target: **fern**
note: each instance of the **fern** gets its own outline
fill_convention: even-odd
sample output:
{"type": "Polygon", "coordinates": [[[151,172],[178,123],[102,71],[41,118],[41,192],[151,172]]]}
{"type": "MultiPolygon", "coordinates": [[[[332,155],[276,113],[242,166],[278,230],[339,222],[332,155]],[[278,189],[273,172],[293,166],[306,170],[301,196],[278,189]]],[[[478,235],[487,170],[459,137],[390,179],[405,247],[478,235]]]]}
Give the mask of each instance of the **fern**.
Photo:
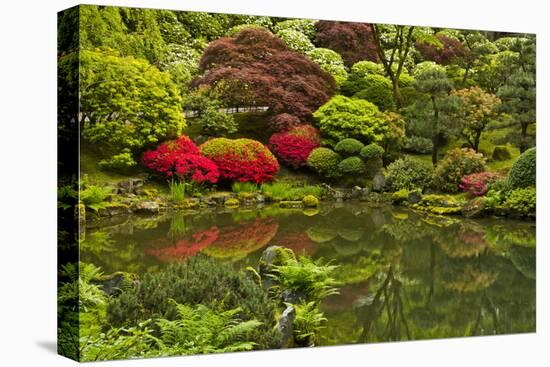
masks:
{"type": "Polygon", "coordinates": [[[309,302],[309,303],[294,305],[296,312],[296,316],[293,323],[294,329],[294,338],[298,344],[312,345],[315,343],[318,332],[324,327],[323,324],[328,320],[324,317],[323,313],[318,310],[316,302],[309,302]]]}
{"type": "Polygon", "coordinates": [[[282,265],[277,265],[273,266],[273,274],[270,275],[278,282],[281,289],[289,289],[298,293],[303,293],[308,300],[319,301],[331,295],[338,294],[338,290],[335,286],[337,283],[331,275],[337,266],[327,264],[323,265],[319,259],[318,263],[307,257],[303,256],[298,259],[290,258],[282,265]]]}
{"type": "Polygon", "coordinates": [[[256,320],[241,321],[236,315],[242,310],[238,308],[225,311],[209,308],[203,305],[191,306],[179,304],[172,300],[170,301],[177,307],[178,319],[174,320],[161,319],[157,321],[161,336],[160,339],[162,343],[161,355],[201,354],[234,351],[250,350],[256,345],[254,342],[247,340],[248,336],[262,324],[256,320]]]}

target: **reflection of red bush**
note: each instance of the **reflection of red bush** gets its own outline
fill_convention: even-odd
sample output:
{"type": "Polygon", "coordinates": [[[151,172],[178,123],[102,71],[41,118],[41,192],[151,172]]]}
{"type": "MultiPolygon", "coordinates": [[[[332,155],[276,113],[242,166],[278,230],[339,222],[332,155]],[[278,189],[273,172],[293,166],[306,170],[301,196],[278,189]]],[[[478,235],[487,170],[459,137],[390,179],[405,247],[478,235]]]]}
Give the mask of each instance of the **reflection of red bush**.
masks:
{"type": "MultiPolygon", "coordinates": [[[[218,237],[219,231],[217,227],[213,226],[210,229],[194,233],[192,236],[192,240],[183,239],[178,241],[173,245],[167,245],[166,247],[158,248],[152,247],[145,250],[146,254],[156,257],[160,260],[166,262],[182,260],[195,255],[203,249],[211,245],[218,237]]],[[[166,239],[167,240],[161,242],[167,242],[170,240],[166,239]]]]}
{"type": "Polygon", "coordinates": [[[306,232],[294,232],[292,233],[287,233],[276,237],[273,241],[274,244],[280,246],[288,248],[294,251],[295,255],[313,255],[318,249],[318,244],[314,243],[309,237],[306,232]]]}
{"type": "Polygon", "coordinates": [[[282,161],[294,168],[298,168],[305,165],[308,157],[312,150],[320,146],[320,135],[317,129],[309,125],[296,127],[286,132],[278,133],[273,134],[269,141],[269,147],[282,161]]]}
{"type": "Polygon", "coordinates": [[[204,249],[204,253],[213,257],[223,258],[238,257],[244,257],[244,256],[266,246],[276,234],[278,229],[278,224],[273,218],[258,218],[252,221],[241,222],[237,224],[221,228],[217,239],[212,245],[204,249]]]}

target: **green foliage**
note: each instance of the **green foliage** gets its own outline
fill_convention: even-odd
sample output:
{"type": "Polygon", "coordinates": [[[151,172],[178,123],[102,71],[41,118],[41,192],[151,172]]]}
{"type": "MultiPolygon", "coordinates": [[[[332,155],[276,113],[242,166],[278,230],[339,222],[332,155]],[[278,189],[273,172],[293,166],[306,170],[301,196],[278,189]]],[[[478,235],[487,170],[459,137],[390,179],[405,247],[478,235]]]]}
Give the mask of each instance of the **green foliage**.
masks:
{"type": "Polygon", "coordinates": [[[356,139],[351,138],[347,138],[338,142],[334,148],[335,151],[344,157],[356,156],[360,153],[364,146],[363,143],[356,139]]]}
{"type": "Polygon", "coordinates": [[[373,103],[359,99],[352,99],[344,96],[338,95],[319,108],[313,115],[319,123],[320,130],[322,135],[339,141],[346,138],[353,138],[367,142],[380,142],[388,132],[388,128],[381,113],[373,103]]]}
{"type": "Polygon", "coordinates": [[[341,175],[349,177],[354,177],[358,175],[361,175],[365,173],[367,169],[365,162],[358,156],[354,156],[343,159],[338,165],[338,169],[341,175]]]}
{"type": "Polygon", "coordinates": [[[459,191],[458,185],[463,177],[473,173],[481,172],[485,170],[485,163],[486,161],[482,154],[476,152],[471,149],[466,148],[460,149],[457,148],[447,152],[446,156],[440,161],[434,171],[434,176],[433,180],[434,186],[440,190],[453,193],[459,191]]]}
{"type": "Polygon", "coordinates": [[[383,158],[382,157],[384,153],[384,148],[383,148],[379,145],[375,143],[371,143],[371,144],[365,146],[361,149],[360,154],[360,155],[363,159],[368,160],[379,158],[383,158]]]}
{"type": "Polygon", "coordinates": [[[316,20],[306,19],[289,19],[276,23],[273,28],[274,32],[277,33],[284,30],[292,30],[300,32],[307,36],[311,40],[313,41],[315,34],[315,26],[316,20]]]}
{"type": "Polygon", "coordinates": [[[338,266],[323,264],[321,260],[314,261],[308,257],[302,256],[297,259],[291,258],[281,265],[274,265],[272,277],[276,280],[280,289],[287,289],[293,291],[302,296],[308,301],[319,301],[331,295],[338,294],[336,286],[336,282],[332,276],[332,273],[338,266]]]}
{"type": "Polygon", "coordinates": [[[315,47],[308,37],[304,34],[296,30],[290,29],[282,29],[276,33],[285,43],[289,48],[299,53],[306,54],[310,51],[312,51],[315,47]]]}
{"type": "Polygon", "coordinates": [[[404,149],[409,152],[415,153],[426,154],[432,152],[433,144],[431,139],[420,136],[413,135],[405,139],[404,149]]]}
{"type": "Polygon", "coordinates": [[[520,156],[514,164],[509,174],[508,182],[511,188],[524,188],[536,185],[536,148],[531,148],[526,151],[522,154],[520,156]]]}
{"type": "Polygon", "coordinates": [[[276,337],[276,332],[272,330],[275,322],[274,307],[262,288],[246,275],[235,271],[228,265],[222,264],[215,260],[198,254],[184,262],[172,264],[157,272],[144,274],[142,278],[123,290],[119,296],[111,300],[108,306],[108,319],[113,326],[123,326],[134,325],[143,320],[161,318],[175,320],[178,316],[177,308],[168,300],[172,299],[181,304],[190,305],[201,304],[208,307],[213,306],[222,301],[225,309],[242,308],[241,316],[243,321],[256,319],[262,323],[251,339],[256,341],[260,347],[265,348],[273,347],[277,344],[276,337]]]}
{"type": "Polygon", "coordinates": [[[140,323],[137,327],[117,328],[111,328],[107,332],[103,333],[96,332],[85,336],[81,338],[81,345],[80,356],[82,362],[86,362],[135,358],[143,358],[164,355],[158,352],[160,341],[152,335],[153,330],[147,327],[151,320],[146,321],[148,322],[140,323]]]}
{"type": "Polygon", "coordinates": [[[167,73],[160,71],[146,61],[129,57],[121,57],[114,52],[87,51],[83,50],[80,54],[80,122],[83,127],[82,135],[88,141],[101,147],[106,153],[100,164],[105,167],[113,166],[119,168],[122,163],[130,166],[135,164],[135,156],[141,149],[165,139],[178,137],[185,126],[185,120],[182,113],[180,92],[167,73]]]}
{"type": "Polygon", "coordinates": [[[238,125],[233,116],[222,111],[227,106],[220,100],[219,91],[204,85],[195,89],[184,98],[183,106],[186,110],[195,112],[198,115],[194,118],[193,125],[201,126],[201,133],[211,136],[224,136],[236,132],[238,125]]]}
{"type": "Polygon", "coordinates": [[[305,197],[311,195],[311,196],[320,197],[323,195],[323,189],[319,186],[302,184],[280,181],[261,184],[260,189],[263,195],[274,201],[294,201],[301,200],[305,197]]]}
{"type": "Polygon", "coordinates": [[[250,336],[257,330],[261,323],[255,319],[243,321],[237,316],[243,311],[239,308],[224,310],[220,308],[209,308],[202,305],[192,306],[180,304],[171,301],[175,306],[178,314],[176,320],[161,319],[157,321],[161,336],[160,355],[165,356],[243,351],[252,349],[256,344],[250,336]]]}
{"type": "Polygon", "coordinates": [[[387,170],[386,183],[392,192],[404,189],[410,190],[415,189],[425,190],[431,183],[433,168],[429,163],[408,156],[397,160],[388,165],[387,170]]]}
{"type": "Polygon", "coordinates": [[[75,311],[80,311],[85,312],[95,307],[106,304],[106,296],[99,286],[91,282],[100,279],[103,274],[101,269],[92,264],[81,262],[77,263],[70,263],[66,264],[61,267],[61,278],[66,280],[62,282],[58,292],[58,302],[63,307],[75,311]]]}
{"type": "Polygon", "coordinates": [[[258,191],[258,185],[254,183],[250,182],[234,182],[232,185],[232,191],[235,193],[239,193],[243,192],[248,193],[253,193],[257,191],[258,191]]]}
{"type": "Polygon", "coordinates": [[[306,56],[320,66],[320,68],[329,74],[334,78],[338,85],[340,85],[347,79],[348,75],[342,57],[336,52],[332,50],[325,48],[314,48],[306,53],[306,56]]]}
{"type": "Polygon", "coordinates": [[[521,188],[512,190],[508,195],[506,199],[503,204],[503,207],[513,212],[511,213],[522,215],[522,216],[533,215],[536,213],[536,189],[533,187],[528,187],[526,188],[521,188]]]}
{"type": "Polygon", "coordinates": [[[321,147],[313,150],[310,154],[307,160],[307,165],[316,172],[320,175],[327,178],[332,178],[337,177],[339,173],[338,168],[338,164],[341,162],[342,158],[339,154],[335,152],[329,148],[321,147]]]}
{"type": "Polygon", "coordinates": [[[300,345],[315,345],[316,339],[320,330],[324,329],[324,324],[327,320],[322,312],[318,310],[317,302],[311,302],[293,305],[296,311],[296,315],[293,324],[294,329],[293,332],[295,341],[300,345]]]}
{"type": "Polygon", "coordinates": [[[353,95],[354,97],[367,100],[373,103],[382,110],[392,110],[395,106],[393,98],[392,84],[390,80],[382,75],[372,74],[359,79],[353,83],[344,84],[342,89],[350,93],[356,91],[353,95]]]}
{"type": "Polygon", "coordinates": [[[80,190],[80,200],[85,206],[85,207],[97,212],[98,210],[106,208],[110,204],[106,200],[110,194],[110,190],[106,188],[92,185],[86,185],[86,188],[80,190]]]}
{"type": "Polygon", "coordinates": [[[495,146],[493,150],[492,157],[493,160],[500,161],[505,161],[511,159],[511,153],[507,146],[495,146]]]}
{"type": "Polygon", "coordinates": [[[181,203],[185,200],[187,187],[189,184],[172,179],[169,183],[169,188],[171,197],[173,201],[177,203],[181,203]]]}
{"type": "Polygon", "coordinates": [[[385,73],[383,65],[375,62],[364,60],[366,61],[360,61],[354,64],[351,68],[350,79],[357,79],[366,77],[368,75],[384,75],[385,73]]]}

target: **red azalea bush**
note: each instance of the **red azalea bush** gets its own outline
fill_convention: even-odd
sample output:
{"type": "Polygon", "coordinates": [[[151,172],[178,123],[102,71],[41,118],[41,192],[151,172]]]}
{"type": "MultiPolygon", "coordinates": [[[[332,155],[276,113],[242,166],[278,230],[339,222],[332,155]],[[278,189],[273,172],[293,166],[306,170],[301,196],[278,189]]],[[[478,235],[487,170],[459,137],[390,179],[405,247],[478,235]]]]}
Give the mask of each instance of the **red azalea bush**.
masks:
{"type": "Polygon", "coordinates": [[[249,139],[237,139],[215,138],[206,142],[199,147],[202,154],[213,161],[218,166],[220,179],[232,182],[232,181],[262,183],[273,180],[280,167],[276,158],[264,145],[257,141],[249,139]]]}
{"type": "Polygon", "coordinates": [[[313,149],[320,147],[321,140],[319,131],[315,128],[309,125],[306,125],[294,128],[287,132],[273,134],[269,141],[269,147],[283,162],[296,169],[306,165],[308,156],[313,149]]]}
{"type": "Polygon", "coordinates": [[[478,173],[474,173],[463,177],[459,186],[462,191],[469,192],[476,196],[480,196],[485,195],[488,190],[488,184],[499,178],[498,174],[494,172],[482,172],[478,173]]]}
{"type": "Polygon", "coordinates": [[[175,175],[184,180],[192,180],[198,183],[208,182],[213,183],[217,182],[219,175],[219,170],[213,161],[201,155],[199,149],[189,137],[182,135],[181,138],[161,144],[154,150],[146,151],[142,157],[142,163],[148,168],[158,173],[171,177],[175,175]]]}

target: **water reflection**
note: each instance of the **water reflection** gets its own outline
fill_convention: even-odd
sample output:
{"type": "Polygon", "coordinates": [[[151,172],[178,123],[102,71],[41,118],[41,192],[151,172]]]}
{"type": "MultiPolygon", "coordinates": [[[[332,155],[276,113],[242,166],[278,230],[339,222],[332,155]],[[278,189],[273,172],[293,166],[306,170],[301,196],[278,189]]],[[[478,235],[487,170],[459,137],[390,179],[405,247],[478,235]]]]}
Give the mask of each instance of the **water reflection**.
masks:
{"type": "Polygon", "coordinates": [[[325,345],[525,332],[535,331],[535,223],[493,219],[472,220],[438,217],[424,217],[410,211],[398,211],[391,208],[370,208],[357,204],[345,204],[338,207],[326,207],[315,213],[269,207],[262,210],[254,210],[188,215],[178,214],[157,218],[129,218],[122,223],[90,230],[81,246],[81,260],[101,266],[106,273],[117,271],[140,273],[157,270],[169,262],[181,261],[202,252],[223,262],[230,261],[238,268],[256,264],[263,249],[269,245],[279,245],[291,248],[297,253],[330,260],[339,265],[335,275],[341,283],[341,294],[327,298],[321,306],[329,321],[320,340],[325,345]]]}

